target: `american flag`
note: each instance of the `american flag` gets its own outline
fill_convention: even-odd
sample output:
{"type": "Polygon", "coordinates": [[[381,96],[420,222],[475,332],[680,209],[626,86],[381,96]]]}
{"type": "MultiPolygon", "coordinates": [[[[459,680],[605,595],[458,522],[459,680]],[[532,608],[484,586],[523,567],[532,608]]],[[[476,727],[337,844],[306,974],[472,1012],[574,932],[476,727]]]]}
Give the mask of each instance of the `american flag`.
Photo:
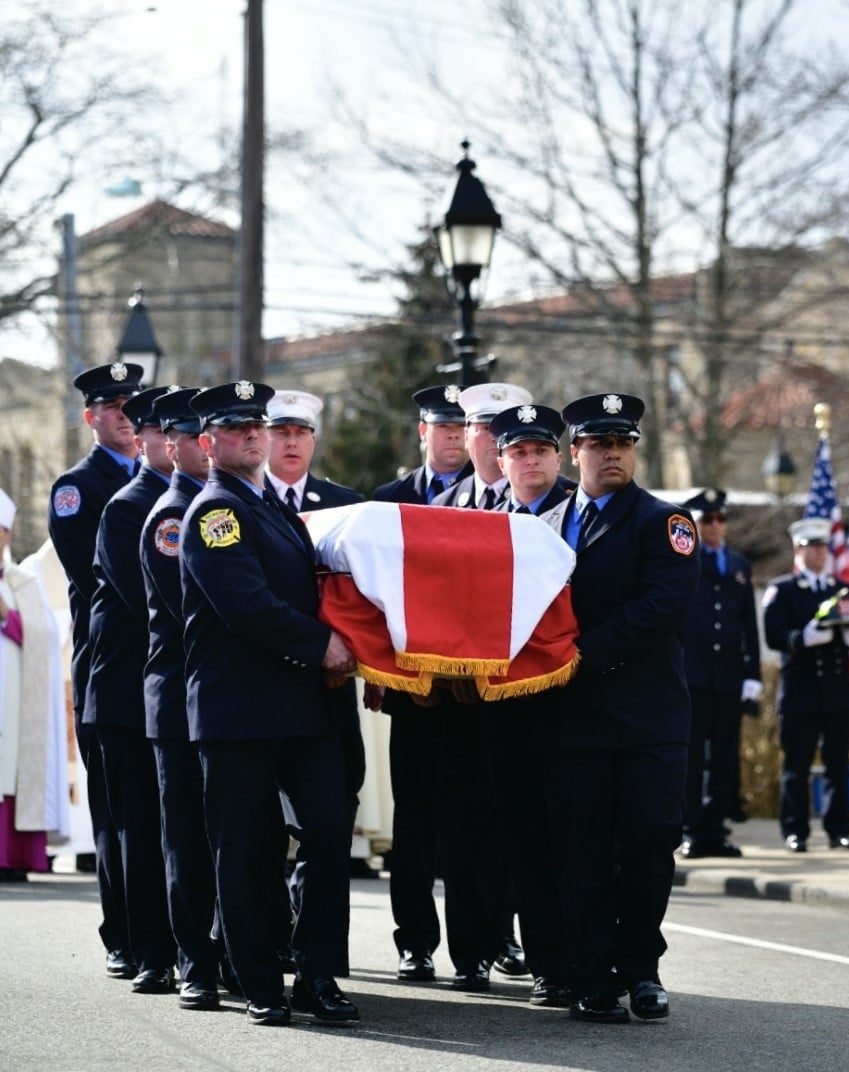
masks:
{"type": "Polygon", "coordinates": [[[849,551],[832,469],[830,444],[827,436],[820,436],[814,460],[812,475],[804,517],[828,519],[831,523],[830,549],[832,560],[830,571],[842,580],[849,581],[849,551]]]}

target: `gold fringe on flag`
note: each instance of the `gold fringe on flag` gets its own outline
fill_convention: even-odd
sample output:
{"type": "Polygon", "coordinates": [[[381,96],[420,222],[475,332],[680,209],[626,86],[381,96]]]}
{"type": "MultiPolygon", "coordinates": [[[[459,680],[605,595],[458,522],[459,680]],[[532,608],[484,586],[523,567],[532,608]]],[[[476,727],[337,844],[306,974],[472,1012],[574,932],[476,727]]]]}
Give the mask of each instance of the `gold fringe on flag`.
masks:
{"type": "Polygon", "coordinates": [[[501,683],[492,683],[485,677],[477,677],[476,682],[479,694],[484,701],[491,701],[505,699],[518,696],[530,695],[567,684],[577,672],[581,656],[577,654],[569,663],[555,671],[527,679],[501,683]]]}
{"type": "Polygon", "coordinates": [[[393,674],[370,667],[358,661],[358,672],[363,679],[369,683],[421,696],[429,696],[432,690],[433,678],[432,673],[424,672],[414,678],[393,674]]]}
{"type": "Polygon", "coordinates": [[[429,672],[431,675],[461,677],[496,676],[504,676],[508,673],[511,659],[477,659],[448,657],[443,655],[401,652],[395,652],[395,661],[398,667],[405,670],[429,672]]]}

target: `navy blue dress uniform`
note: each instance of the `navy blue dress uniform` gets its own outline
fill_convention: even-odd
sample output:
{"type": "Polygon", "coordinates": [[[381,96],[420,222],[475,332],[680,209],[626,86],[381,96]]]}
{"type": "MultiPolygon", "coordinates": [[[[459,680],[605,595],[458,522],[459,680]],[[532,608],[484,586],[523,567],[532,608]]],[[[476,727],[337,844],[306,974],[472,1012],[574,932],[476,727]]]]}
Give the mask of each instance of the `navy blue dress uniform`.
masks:
{"type": "MultiPolygon", "coordinates": [[[[136,463],[128,457],[126,466],[103,447],[95,444],[89,454],[55,481],[51,490],[48,523],[49,535],[66,574],[72,620],[73,653],[71,670],[76,734],[83,763],[86,768],[88,801],[96,850],[96,867],[99,893],[104,919],[98,931],[109,954],[108,972],[119,977],[135,974],[130,958],[119,842],[109,810],[101,756],[94,729],[82,722],[90,662],[89,633],[91,600],[96,586],[93,565],[97,529],[103,509],[111,497],[131,480],[136,463]]],[[[140,365],[117,362],[84,371],[74,379],[74,386],[81,391],[86,406],[109,400],[128,398],[138,393],[143,369],[140,365]]]]}
{"type": "MultiPolygon", "coordinates": [[[[808,781],[811,763],[819,746],[825,770],[823,825],[832,847],[849,847],[849,802],[847,798],[847,752],[849,748],[849,672],[845,632],[839,628],[816,629],[811,623],[822,602],[836,597],[842,586],[830,573],[817,575],[800,568],[797,572],[776,578],[769,584],[763,599],[764,626],[767,645],[781,653],[781,670],[777,703],[784,760],[781,783],[780,822],[787,847],[794,851],[805,851],[810,830],[808,781]]],[[[792,524],[790,531],[796,547],[829,543],[830,521],[809,519],[792,524]]]]}
{"type": "MultiPolygon", "coordinates": [[[[547,787],[564,854],[561,865],[572,966],[573,1016],[607,1023],[627,1019],[627,1011],[618,1005],[617,992],[623,982],[630,990],[632,1012],[645,1019],[667,1015],[669,1002],[658,977],[658,961],[667,946],[660,931],[674,877],[674,851],[681,842],[683,797],[690,717],[681,635],[697,589],[699,574],[698,540],[693,520],[688,511],[659,500],[630,479],[595,503],[580,486],[564,512],[560,532],[576,545],[577,557],[571,583],[573,607],[579,626],[580,669],[572,682],[558,692],[559,754],[547,787]]],[[[612,440],[601,449],[619,451],[620,474],[627,470],[617,439],[638,439],[643,402],[632,396],[611,393],[578,399],[564,408],[574,455],[582,465],[579,451],[595,449],[583,436],[612,440]]]]}
{"type": "MultiPolygon", "coordinates": [[[[351,822],[353,826],[359,801],[357,796],[365,780],[365,752],[360,725],[355,680],[349,677],[341,686],[328,690],[327,698],[332,715],[342,739],[347,784],[351,808],[351,822]]],[[[275,480],[273,474],[268,474],[270,484],[284,503],[301,513],[350,505],[363,502],[365,497],[355,490],[326,479],[318,478],[308,471],[299,501],[290,501],[279,480],[275,480]]],[[[268,407],[268,423],[270,427],[288,424],[302,425],[316,432],[316,419],[324,405],[319,398],[306,392],[278,390],[268,407]]]]}
{"type": "MultiPolygon", "coordinates": [[[[759,642],[750,563],[746,557],[723,543],[717,550],[700,543],[701,573],[696,599],[684,631],[685,672],[691,696],[692,716],[685,804],[685,856],[740,856],[740,850],[726,839],[723,823],[735,806],[736,776],[739,765],[739,738],[744,682],[760,682],[759,642]],[[705,760],[709,749],[709,764],[705,778],[705,760]]],[[[713,487],[686,501],[685,506],[708,517],[713,514],[724,518],[726,493],[713,487]]]]}
{"type": "MultiPolygon", "coordinates": [[[[512,851],[509,856],[510,875],[518,897],[518,911],[527,966],[535,980],[530,1000],[533,1005],[563,1007],[568,1004],[567,980],[569,965],[555,863],[555,834],[541,776],[556,750],[556,709],[550,693],[559,694],[559,689],[487,704],[485,728],[493,775],[498,790],[505,778],[522,778],[522,790],[501,798],[501,816],[512,851]]],[[[536,405],[511,407],[495,416],[489,426],[501,451],[516,443],[528,441],[552,444],[558,451],[565,424],[559,412],[550,407],[536,405]]],[[[537,517],[567,502],[575,484],[559,477],[537,506],[537,517]]],[[[497,509],[502,512],[520,509],[520,504],[509,495],[497,509]]]]}
{"type": "MultiPolygon", "coordinates": [[[[442,723],[447,704],[425,710],[413,703],[408,694],[387,688],[382,708],[392,719],[390,731],[390,774],[393,797],[393,831],[390,870],[390,894],[395,924],[394,940],[400,956],[399,978],[422,981],[434,978],[432,955],[441,940],[441,928],[432,891],[439,865],[439,774],[441,767],[442,723]]],[[[378,487],[372,497],[377,501],[426,505],[447,489],[439,473],[430,478],[425,464],[396,480],[378,487]]],[[[464,425],[465,415],[459,404],[460,389],[455,386],[425,388],[413,395],[422,423],[464,425]]],[[[470,461],[455,476],[458,481],[473,473],[470,461]]]]}
{"type": "MultiPolygon", "coordinates": [[[[332,631],[317,619],[318,599],[314,549],[301,519],[273,496],[221,468],[212,467],[207,485],[187,510],[183,523],[181,553],[189,736],[198,743],[204,775],[204,812],[216,870],[217,889],[227,953],[257,1022],[284,1022],[284,985],[266,914],[265,866],[270,824],[269,792],[279,787],[288,827],[301,846],[295,876],[299,909],[291,941],[300,972],[296,985],[347,974],[349,820],[341,746],[327,709],[321,666],[332,631]]],[[[273,388],[244,381],[199,392],[191,404],[205,426],[262,423],[273,388]]],[[[346,1020],[358,1018],[350,1002],[333,1002],[346,1020]]]]}
{"type": "MultiPolygon", "coordinates": [[[[165,992],[173,985],[174,943],[168,919],[156,767],[152,748],[146,735],[143,675],[148,652],[148,613],[139,553],[139,540],[147,514],[168,485],[169,477],[145,464],[136,477],[110,500],[103,512],[98,529],[93,569],[97,584],[92,601],[90,629],[91,661],[83,722],[95,727],[103,759],[109,808],[120,839],[130,947],[139,971],[132,985],[136,992],[165,992]]],[[[152,402],[167,388],[149,388],[126,402],[123,408],[139,433],[144,425],[160,426],[152,411],[152,402]]]]}
{"type": "MultiPolygon", "coordinates": [[[[148,610],[149,646],[144,675],[145,730],[152,744],[158,777],[162,838],[169,916],[177,948],[181,1005],[188,1008],[214,1008],[218,1003],[216,984],[219,956],[211,937],[215,911],[215,879],[203,815],[203,778],[196,745],[189,741],[186,702],[182,602],[179,563],[180,532],[186,511],[204,483],[175,467],[169,487],[155,503],[143,526],[139,549],[148,610]]],[[[198,391],[194,387],[166,393],[153,401],[153,415],[158,418],[162,429],[198,436],[201,430],[198,416],[189,408],[189,399],[198,391]]]]}

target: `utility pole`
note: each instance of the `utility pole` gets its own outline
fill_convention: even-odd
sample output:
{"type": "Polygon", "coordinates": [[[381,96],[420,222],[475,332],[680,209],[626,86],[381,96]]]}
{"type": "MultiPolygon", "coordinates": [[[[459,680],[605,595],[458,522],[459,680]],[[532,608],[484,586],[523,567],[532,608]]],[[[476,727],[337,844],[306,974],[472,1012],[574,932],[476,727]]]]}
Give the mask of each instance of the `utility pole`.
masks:
{"type": "Polygon", "coordinates": [[[244,74],[241,187],[241,221],[239,242],[238,344],[235,367],[238,379],[262,380],[264,365],[262,330],[262,315],[264,300],[263,255],[264,200],[263,193],[264,165],[264,71],[263,0],[248,0],[244,15],[244,74]]]}
{"type": "Polygon", "coordinates": [[[77,283],[77,242],[73,214],[64,214],[55,224],[61,232],[62,250],[60,281],[60,300],[64,323],[64,397],[65,435],[65,466],[70,467],[78,460],[80,451],[79,436],[80,414],[79,407],[80,397],[72,382],[75,376],[83,369],[82,354],[82,323],[77,283]]]}

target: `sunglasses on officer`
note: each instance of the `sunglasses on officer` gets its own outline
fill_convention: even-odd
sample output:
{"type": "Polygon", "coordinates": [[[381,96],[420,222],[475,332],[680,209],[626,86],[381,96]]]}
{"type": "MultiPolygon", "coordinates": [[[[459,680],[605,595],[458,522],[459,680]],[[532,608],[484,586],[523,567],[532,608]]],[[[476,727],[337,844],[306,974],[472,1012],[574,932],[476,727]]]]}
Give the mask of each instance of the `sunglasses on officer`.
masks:
{"type": "Polygon", "coordinates": [[[725,523],[727,520],[727,516],[723,513],[716,512],[714,513],[703,513],[699,522],[702,524],[725,523]]]}

